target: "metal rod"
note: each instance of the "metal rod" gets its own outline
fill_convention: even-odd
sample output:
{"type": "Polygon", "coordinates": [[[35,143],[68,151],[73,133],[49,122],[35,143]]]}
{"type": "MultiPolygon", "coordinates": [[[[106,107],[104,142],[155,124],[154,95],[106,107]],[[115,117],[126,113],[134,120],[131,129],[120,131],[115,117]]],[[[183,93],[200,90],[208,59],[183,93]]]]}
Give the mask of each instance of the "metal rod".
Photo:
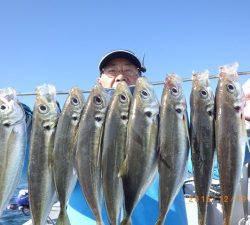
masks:
{"type": "MultiPolygon", "coordinates": [[[[35,93],[19,93],[16,95],[21,96],[33,96],[37,94],[35,93]]],[[[163,81],[158,81],[154,82],[150,82],[151,84],[155,86],[160,85],[164,85],[165,82],[163,81]]],[[[242,72],[238,72],[238,74],[239,76],[250,75],[250,71],[246,71],[242,72]]],[[[56,95],[66,95],[70,93],[67,91],[57,91],[56,95]]],[[[215,79],[219,78],[219,75],[211,75],[210,74],[209,79],[215,79]]],[[[192,81],[192,78],[188,77],[189,78],[183,78],[182,81],[184,82],[188,82],[192,81]]],[[[89,90],[84,91],[83,89],[82,93],[90,93],[90,90],[89,90]]]]}

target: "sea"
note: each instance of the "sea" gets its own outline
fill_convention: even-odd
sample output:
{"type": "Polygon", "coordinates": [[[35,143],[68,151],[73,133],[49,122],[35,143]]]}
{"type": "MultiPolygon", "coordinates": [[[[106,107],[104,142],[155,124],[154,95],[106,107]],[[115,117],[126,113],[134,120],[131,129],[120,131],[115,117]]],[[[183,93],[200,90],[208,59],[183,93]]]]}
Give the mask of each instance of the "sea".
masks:
{"type": "MultiPolygon", "coordinates": [[[[14,210],[6,209],[3,213],[2,217],[0,219],[0,225],[21,225],[31,219],[30,213],[29,212],[25,212],[25,214],[20,210],[14,210]]],[[[10,201],[10,204],[14,204],[16,203],[16,199],[18,195],[20,190],[25,189],[27,189],[27,176],[22,176],[19,184],[15,191],[15,192],[13,196],[10,201]]]]}

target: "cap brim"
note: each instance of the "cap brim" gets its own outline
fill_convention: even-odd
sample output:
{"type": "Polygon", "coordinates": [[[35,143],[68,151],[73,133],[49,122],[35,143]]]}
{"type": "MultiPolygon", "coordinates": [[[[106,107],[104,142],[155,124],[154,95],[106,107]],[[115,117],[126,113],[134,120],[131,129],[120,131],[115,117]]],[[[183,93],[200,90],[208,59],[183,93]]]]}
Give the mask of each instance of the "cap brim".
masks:
{"type": "Polygon", "coordinates": [[[116,58],[123,58],[127,59],[133,64],[141,71],[142,65],[141,67],[141,63],[138,58],[128,51],[118,50],[120,51],[114,51],[109,53],[103,57],[99,65],[99,71],[101,72],[104,67],[112,60],[116,58]]]}

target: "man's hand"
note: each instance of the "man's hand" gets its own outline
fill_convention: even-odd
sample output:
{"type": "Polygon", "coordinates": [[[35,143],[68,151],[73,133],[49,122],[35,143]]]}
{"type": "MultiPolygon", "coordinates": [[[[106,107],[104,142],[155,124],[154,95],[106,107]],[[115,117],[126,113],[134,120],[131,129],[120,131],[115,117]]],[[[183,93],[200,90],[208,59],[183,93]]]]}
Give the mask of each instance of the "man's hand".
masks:
{"type": "Polygon", "coordinates": [[[250,121],[250,79],[249,79],[243,84],[242,88],[243,86],[243,90],[245,95],[246,104],[244,109],[245,119],[248,121],[250,121]]]}

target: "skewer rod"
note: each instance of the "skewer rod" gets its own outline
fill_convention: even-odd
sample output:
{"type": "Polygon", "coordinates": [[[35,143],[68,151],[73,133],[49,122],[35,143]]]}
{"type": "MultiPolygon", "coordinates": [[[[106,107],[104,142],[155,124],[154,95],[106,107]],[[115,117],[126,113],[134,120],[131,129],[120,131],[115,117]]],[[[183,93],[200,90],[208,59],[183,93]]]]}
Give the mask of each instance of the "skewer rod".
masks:
{"type": "MultiPolygon", "coordinates": [[[[34,93],[18,93],[17,96],[33,96],[37,94],[34,93]]],[[[164,85],[165,82],[163,81],[158,81],[154,82],[151,82],[151,84],[155,86],[160,85],[164,85]]],[[[250,71],[246,71],[242,72],[238,72],[238,75],[241,76],[250,75],[250,71]]],[[[70,93],[67,91],[57,91],[56,95],[66,95],[70,93]]],[[[192,81],[192,78],[188,77],[189,78],[182,78],[183,82],[188,82],[192,81]]],[[[209,79],[216,79],[220,77],[217,75],[211,75],[210,74],[209,79]]],[[[90,93],[90,90],[83,90],[82,93],[90,93]]]]}

